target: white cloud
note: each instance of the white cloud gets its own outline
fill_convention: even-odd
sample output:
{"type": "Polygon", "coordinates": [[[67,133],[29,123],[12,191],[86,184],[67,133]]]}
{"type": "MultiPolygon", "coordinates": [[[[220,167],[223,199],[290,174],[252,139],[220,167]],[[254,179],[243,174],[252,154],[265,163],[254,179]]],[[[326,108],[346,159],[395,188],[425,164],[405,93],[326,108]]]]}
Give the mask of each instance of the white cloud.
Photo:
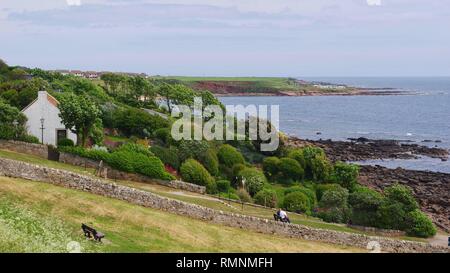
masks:
{"type": "Polygon", "coordinates": [[[66,0],[67,4],[70,6],[80,6],[81,4],[81,0],[66,0]]]}
{"type": "Polygon", "coordinates": [[[367,4],[370,6],[381,6],[382,4],[381,0],[367,0],[367,4]]]}

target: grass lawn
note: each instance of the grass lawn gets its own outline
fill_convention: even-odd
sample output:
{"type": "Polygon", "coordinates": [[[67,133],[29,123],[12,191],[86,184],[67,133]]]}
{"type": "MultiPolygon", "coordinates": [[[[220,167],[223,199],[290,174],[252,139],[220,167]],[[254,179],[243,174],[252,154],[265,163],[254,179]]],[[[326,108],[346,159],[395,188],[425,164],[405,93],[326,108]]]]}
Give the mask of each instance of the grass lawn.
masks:
{"type": "Polygon", "coordinates": [[[213,224],[134,205],[121,201],[100,196],[43,183],[0,177],[0,252],[65,252],[67,243],[71,241],[78,241],[85,252],[362,252],[365,250],[257,233],[213,224]],[[80,227],[81,223],[89,223],[107,235],[103,244],[85,240],[80,227]]]}

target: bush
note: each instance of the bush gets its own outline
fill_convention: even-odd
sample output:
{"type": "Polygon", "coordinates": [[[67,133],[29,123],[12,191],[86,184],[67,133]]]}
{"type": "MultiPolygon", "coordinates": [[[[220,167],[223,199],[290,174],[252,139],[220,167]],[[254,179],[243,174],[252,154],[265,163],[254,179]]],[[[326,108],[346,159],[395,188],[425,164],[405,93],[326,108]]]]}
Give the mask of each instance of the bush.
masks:
{"type": "Polygon", "coordinates": [[[385,189],[385,197],[379,209],[378,214],[380,222],[379,223],[379,227],[388,229],[405,230],[408,228],[407,217],[409,213],[419,208],[417,203],[413,196],[410,188],[397,184],[395,184],[385,189]]]}
{"type": "Polygon", "coordinates": [[[267,182],[265,177],[263,173],[257,169],[255,168],[245,168],[239,172],[239,176],[243,179],[243,182],[245,179],[245,186],[249,193],[253,196],[263,188],[265,183],[267,182]]]}
{"type": "Polygon", "coordinates": [[[23,141],[24,142],[38,144],[42,142],[36,137],[31,135],[26,134],[21,136],[17,139],[19,141],[23,141]]]}
{"type": "Polygon", "coordinates": [[[282,177],[285,182],[291,182],[301,180],[303,179],[304,171],[300,164],[295,160],[290,158],[282,158],[279,163],[278,168],[280,176],[282,177]]]}
{"type": "Polygon", "coordinates": [[[141,137],[148,137],[152,134],[158,129],[163,128],[167,128],[169,125],[168,121],[161,117],[157,115],[151,115],[142,110],[134,108],[125,108],[117,110],[113,113],[114,127],[120,130],[124,134],[129,137],[135,135],[141,137]]]}
{"type": "Polygon", "coordinates": [[[153,134],[156,139],[160,140],[163,144],[168,145],[171,143],[172,143],[171,132],[169,128],[161,128],[156,130],[155,130],[153,134]]]}
{"type": "MultiPolygon", "coordinates": [[[[118,151],[111,154],[108,163],[113,168],[127,172],[132,173],[135,171],[134,165],[135,159],[138,160],[142,158],[136,158],[135,154],[132,153],[127,151],[118,151]]],[[[141,162],[138,162],[135,164],[140,165],[141,162]]]]}
{"type": "Polygon", "coordinates": [[[104,162],[109,163],[110,158],[111,154],[105,151],[92,149],[86,149],[82,147],[76,146],[73,147],[69,146],[62,146],[58,147],[59,152],[64,152],[76,155],[94,160],[99,161],[103,160],[104,162]]]}
{"type": "Polygon", "coordinates": [[[261,205],[269,207],[274,208],[277,206],[277,195],[275,191],[268,189],[264,189],[260,191],[254,196],[254,199],[255,203],[261,205]]]}
{"type": "Polygon", "coordinates": [[[332,171],[332,166],[328,159],[324,154],[319,154],[321,155],[316,155],[311,161],[310,166],[311,164],[312,177],[315,181],[319,182],[323,182],[329,179],[330,176],[332,171]]]}
{"type": "Polygon", "coordinates": [[[298,191],[287,194],[284,199],[283,206],[286,210],[293,212],[310,214],[311,211],[310,202],[308,198],[304,193],[298,191]]]}
{"type": "Polygon", "coordinates": [[[239,189],[238,189],[236,193],[239,198],[242,202],[252,203],[253,201],[252,197],[250,195],[245,189],[241,188],[239,189]]]}
{"type": "Polygon", "coordinates": [[[356,225],[376,227],[379,223],[378,216],[378,210],[381,204],[382,204],[383,198],[381,194],[375,191],[365,187],[357,187],[354,192],[349,195],[349,199],[348,201],[351,208],[352,209],[351,218],[352,223],[356,225]]]}
{"type": "Polygon", "coordinates": [[[350,211],[348,207],[348,190],[341,187],[340,188],[325,191],[319,203],[319,212],[317,216],[323,220],[327,222],[344,223],[348,221],[350,215],[350,211]]]}
{"type": "Polygon", "coordinates": [[[213,176],[217,176],[219,173],[219,163],[218,158],[216,153],[213,149],[209,148],[205,153],[199,155],[199,160],[205,167],[210,173],[213,176]]]}
{"type": "Polygon", "coordinates": [[[154,156],[154,155],[148,148],[148,147],[138,144],[134,143],[127,143],[123,145],[122,145],[115,150],[115,152],[125,151],[127,152],[138,153],[144,155],[148,157],[154,156]]]}
{"type": "Polygon", "coordinates": [[[332,175],[332,179],[335,183],[339,184],[343,187],[351,191],[354,189],[357,184],[357,179],[359,175],[359,167],[356,165],[352,164],[348,164],[341,162],[337,162],[334,167],[333,173],[332,175]]]}
{"type": "Polygon", "coordinates": [[[278,167],[280,163],[280,159],[277,157],[268,157],[264,159],[263,164],[263,169],[264,173],[269,180],[270,180],[274,179],[277,175],[279,171],[278,167]]]}
{"type": "Polygon", "coordinates": [[[397,184],[395,184],[391,186],[386,188],[384,192],[386,197],[389,202],[397,202],[402,204],[405,210],[405,211],[409,212],[415,210],[419,208],[419,206],[413,195],[412,191],[409,187],[397,184]]]}
{"type": "Polygon", "coordinates": [[[226,193],[223,192],[219,193],[219,195],[222,199],[223,198],[235,200],[240,200],[240,198],[236,193],[232,192],[226,193]]]}
{"type": "Polygon", "coordinates": [[[199,162],[194,159],[188,159],[181,165],[180,170],[181,175],[184,181],[203,186],[207,186],[210,185],[215,184],[214,180],[213,178],[205,168],[199,162]]]}
{"type": "Polygon", "coordinates": [[[74,142],[71,139],[65,138],[61,139],[58,142],[58,147],[61,146],[74,146],[74,142]]]}
{"type": "Polygon", "coordinates": [[[147,156],[140,154],[134,153],[134,171],[143,175],[153,178],[165,180],[172,180],[175,178],[166,172],[163,164],[160,159],[155,156],[147,156]]]}
{"type": "Polygon", "coordinates": [[[217,182],[216,180],[217,188],[219,192],[228,193],[231,188],[230,181],[226,180],[218,180],[217,182]]]}
{"type": "Polygon", "coordinates": [[[295,186],[293,187],[292,187],[285,189],[284,194],[287,195],[293,192],[301,192],[307,196],[310,203],[310,205],[311,209],[315,207],[317,204],[317,199],[315,191],[311,189],[301,186],[295,186]]]}
{"type": "Polygon", "coordinates": [[[303,149],[294,149],[290,151],[289,150],[288,157],[293,159],[297,161],[305,170],[306,166],[306,163],[303,151],[303,149]]]}
{"type": "Polygon", "coordinates": [[[159,158],[160,158],[163,163],[172,167],[177,171],[180,167],[180,161],[178,157],[178,150],[174,147],[166,148],[159,146],[153,146],[149,149],[153,154],[159,158]]]}
{"type": "Polygon", "coordinates": [[[408,226],[406,230],[407,234],[411,236],[415,236],[423,238],[433,237],[436,233],[436,229],[432,222],[424,213],[417,209],[408,213],[407,218],[407,226],[408,226]]]}
{"type": "Polygon", "coordinates": [[[231,145],[225,144],[220,147],[217,154],[220,163],[225,165],[226,167],[231,168],[236,164],[244,164],[245,162],[244,158],[240,152],[235,148],[231,145]]]}
{"type": "Polygon", "coordinates": [[[315,190],[316,188],[316,196],[318,201],[320,201],[324,193],[329,190],[334,190],[342,188],[339,184],[318,184],[320,185],[316,185],[315,190]]]}
{"type": "Polygon", "coordinates": [[[187,159],[192,158],[198,160],[200,156],[201,155],[205,153],[209,148],[209,144],[207,141],[201,140],[200,141],[196,140],[181,140],[176,143],[179,151],[179,157],[181,161],[185,161],[187,159]]]}

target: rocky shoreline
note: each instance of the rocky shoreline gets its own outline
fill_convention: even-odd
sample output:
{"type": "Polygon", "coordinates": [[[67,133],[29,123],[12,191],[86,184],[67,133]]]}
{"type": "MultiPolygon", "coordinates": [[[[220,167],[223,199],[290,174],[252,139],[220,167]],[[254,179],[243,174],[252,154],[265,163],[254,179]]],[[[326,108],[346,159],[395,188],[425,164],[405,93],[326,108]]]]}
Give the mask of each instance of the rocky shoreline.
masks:
{"type": "Polygon", "coordinates": [[[332,161],[358,161],[378,159],[416,159],[422,156],[426,156],[440,159],[444,161],[448,160],[449,154],[448,150],[441,148],[431,147],[410,143],[406,143],[396,140],[373,140],[364,138],[354,139],[347,141],[317,140],[303,140],[293,137],[291,137],[288,142],[291,145],[297,146],[314,145],[323,148],[332,161]]]}
{"type": "Polygon", "coordinates": [[[432,172],[408,170],[400,168],[394,169],[390,169],[380,166],[361,166],[359,181],[360,183],[375,189],[380,190],[397,182],[404,185],[411,187],[423,211],[430,215],[433,221],[437,226],[445,231],[450,233],[450,174],[432,172]]]}
{"type": "Polygon", "coordinates": [[[268,96],[291,96],[295,97],[310,96],[382,96],[405,95],[409,95],[413,93],[398,90],[394,90],[362,89],[355,89],[357,90],[341,91],[330,92],[324,91],[318,91],[298,92],[288,91],[266,92],[233,92],[235,91],[228,92],[212,92],[217,97],[245,97],[268,96]]]}
{"type": "MultiPolygon", "coordinates": [[[[378,190],[382,190],[386,187],[395,183],[399,183],[411,187],[420,204],[422,210],[431,216],[433,221],[437,226],[445,231],[450,233],[450,174],[434,172],[424,171],[407,170],[402,168],[392,169],[376,165],[377,166],[360,166],[360,175],[359,179],[360,183],[378,190]]],[[[331,161],[360,161],[374,159],[414,159],[420,156],[428,156],[434,158],[438,158],[444,161],[448,160],[449,154],[448,150],[440,148],[432,148],[415,144],[405,143],[395,140],[385,140],[355,139],[348,141],[341,141],[321,140],[315,141],[307,140],[291,137],[288,141],[288,145],[303,147],[309,145],[314,145],[323,148],[331,161]]]]}

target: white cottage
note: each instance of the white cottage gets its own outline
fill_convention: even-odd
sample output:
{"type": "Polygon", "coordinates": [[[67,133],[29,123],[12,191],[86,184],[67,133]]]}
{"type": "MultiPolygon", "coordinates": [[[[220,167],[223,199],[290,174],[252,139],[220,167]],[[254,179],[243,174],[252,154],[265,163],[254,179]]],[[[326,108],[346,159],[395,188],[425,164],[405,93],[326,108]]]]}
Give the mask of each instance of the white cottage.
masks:
{"type": "Polygon", "coordinates": [[[45,91],[38,91],[38,98],[22,110],[23,114],[28,118],[27,124],[26,124],[28,133],[38,138],[42,143],[46,144],[57,145],[58,141],[63,138],[67,138],[73,140],[76,144],[77,136],[69,130],[62,124],[62,120],[59,116],[60,110],[59,112],[58,106],[59,102],[52,96],[45,91]]]}

